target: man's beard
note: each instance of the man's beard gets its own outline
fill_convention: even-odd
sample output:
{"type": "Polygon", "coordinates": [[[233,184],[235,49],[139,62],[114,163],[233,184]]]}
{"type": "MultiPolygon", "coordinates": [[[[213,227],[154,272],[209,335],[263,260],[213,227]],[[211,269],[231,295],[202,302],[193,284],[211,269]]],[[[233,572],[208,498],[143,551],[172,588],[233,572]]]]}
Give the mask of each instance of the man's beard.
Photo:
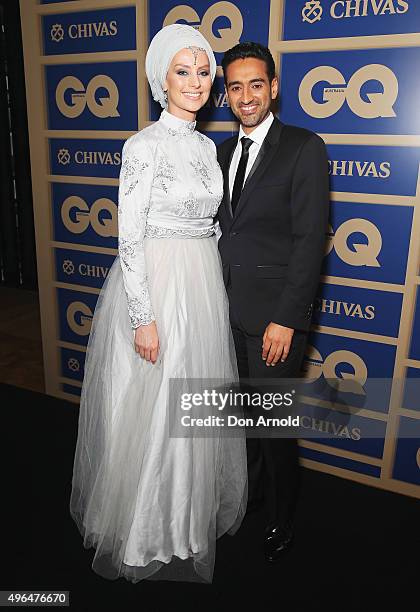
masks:
{"type": "Polygon", "coordinates": [[[267,116],[269,112],[269,109],[265,109],[259,108],[260,109],[251,115],[242,115],[239,111],[239,117],[241,124],[247,127],[254,127],[260,124],[267,116]]]}

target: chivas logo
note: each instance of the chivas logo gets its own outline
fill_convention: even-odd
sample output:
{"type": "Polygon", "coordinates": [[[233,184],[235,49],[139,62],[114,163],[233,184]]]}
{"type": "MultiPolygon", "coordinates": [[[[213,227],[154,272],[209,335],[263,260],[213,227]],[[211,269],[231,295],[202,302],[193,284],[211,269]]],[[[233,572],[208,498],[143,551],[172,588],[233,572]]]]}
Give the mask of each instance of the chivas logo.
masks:
{"type": "Polygon", "coordinates": [[[70,275],[74,274],[75,270],[75,268],[73,262],[70,260],[64,260],[63,263],[63,270],[65,274],[70,275]]]}
{"type": "Polygon", "coordinates": [[[328,160],[329,174],[336,176],[353,176],[379,178],[383,179],[388,178],[391,174],[391,163],[387,161],[383,161],[378,164],[374,161],[342,160],[328,160]]]}
{"type": "Polygon", "coordinates": [[[108,151],[79,151],[81,150],[75,152],[74,157],[76,163],[79,164],[106,165],[121,165],[121,152],[116,152],[112,153],[108,151]]]}
{"type": "Polygon", "coordinates": [[[392,70],[383,64],[371,64],[358,69],[351,77],[347,85],[343,75],[339,70],[331,66],[319,66],[309,71],[303,78],[299,88],[299,99],[302,109],[310,116],[319,119],[330,117],[337,113],[346,101],[353,113],[362,118],[371,119],[382,117],[396,117],[393,107],[398,95],[398,81],[392,70]],[[366,93],[367,101],[362,98],[361,89],[369,81],[379,81],[383,89],[382,93],[366,93]],[[323,91],[323,101],[320,103],[314,100],[312,94],[314,86],[322,82],[328,83],[333,87],[325,87],[323,91]]]}
{"type": "MultiPolygon", "coordinates": [[[[84,263],[79,263],[77,271],[82,276],[86,276],[98,278],[105,278],[110,268],[101,266],[84,263]]],[[[65,274],[69,275],[73,275],[75,272],[75,266],[71,260],[64,260],[62,267],[65,274]]]]}
{"type": "Polygon", "coordinates": [[[319,0],[312,0],[306,2],[302,10],[302,20],[311,24],[321,20],[323,9],[319,0]]]}
{"type": "Polygon", "coordinates": [[[373,319],[375,316],[375,307],[371,305],[362,306],[361,304],[349,303],[345,301],[334,300],[318,297],[314,303],[316,310],[325,313],[339,315],[343,315],[347,317],[354,317],[363,318],[369,320],[373,319]]]}
{"type": "Polygon", "coordinates": [[[350,429],[345,425],[332,421],[308,416],[307,414],[300,417],[300,423],[301,427],[315,431],[334,435],[338,437],[356,440],[361,440],[361,432],[360,428],[354,427],[350,429]]]}
{"type": "MultiPolygon", "coordinates": [[[[407,0],[335,0],[330,7],[330,16],[335,19],[358,17],[365,17],[372,14],[373,16],[403,14],[407,12],[409,8],[409,4],[407,0]]],[[[305,2],[302,11],[302,20],[310,24],[320,21],[323,13],[323,9],[320,1],[313,0],[305,2]]]]}
{"type": "Polygon", "coordinates": [[[73,357],[68,359],[67,364],[68,369],[74,372],[79,372],[80,370],[80,363],[77,359],[73,357]]]}
{"type": "Polygon", "coordinates": [[[358,218],[354,218],[346,221],[336,229],[335,233],[330,225],[326,251],[325,255],[327,255],[334,249],[342,261],[349,265],[356,266],[381,267],[378,257],[382,248],[382,237],[380,231],[373,223],[366,219],[358,218]],[[349,248],[348,241],[351,235],[356,233],[364,234],[367,240],[367,244],[353,243],[349,248]]]}
{"type": "Polygon", "coordinates": [[[119,92],[116,84],[108,75],[97,75],[90,80],[85,90],[84,84],[76,77],[72,76],[66,76],[58,83],[55,96],[57,105],[61,113],[68,118],[75,118],[81,115],[87,105],[92,114],[100,118],[116,117],[120,116],[117,109],[119,98],[119,92]],[[108,97],[102,97],[97,100],[96,94],[99,89],[105,89],[108,93],[108,97]],[[70,96],[71,104],[67,104],[66,95],[69,90],[73,91],[70,96]]]}
{"type": "Polygon", "coordinates": [[[243,20],[241,12],[235,4],[225,1],[217,2],[210,6],[204,14],[201,20],[195,9],[185,4],[180,5],[173,8],[169,11],[164,20],[163,26],[175,23],[179,21],[183,21],[197,28],[205,37],[215,52],[224,52],[239,43],[243,30],[243,20]],[[230,22],[230,27],[217,30],[216,36],[213,30],[213,23],[221,16],[226,17],[230,22]]]}
{"type": "Polygon", "coordinates": [[[58,163],[62,165],[66,165],[70,163],[71,159],[68,149],[60,149],[57,154],[58,163]]]}
{"type": "MultiPolygon", "coordinates": [[[[68,26],[68,35],[69,39],[87,38],[109,36],[115,36],[118,32],[117,21],[110,21],[109,23],[103,22],[84,23],[78,24],[72,24],[68,26]]],[[[51,39],[55,42],[61,42],[64,38],[65,32],[61,24],[53,24],[50,33],[51,39]]]]}
{"type": "Polygon", "coordinates": [[[402,14],[407,12],[409,8],[408,0],[337,0],[332,3],[330,10],[331,17],[337,19],[341,18],[360,17],[365,17],[372,13],[375,16],[402,14]]]}
{"type": "Polygon", "coordinates": [[[117,226],[118,210],[116,204],[111,200],[107,198],[100,198],[93,203],[90,209],[87,203],[81,197],[72,195],[66,198],[62,204],[61,213],[61,218],[66,228],[71,232],[76,234],[80,234],[87,230],[90,224],[96,233],[103,237],[116,237],[118,234],[117,226]],[[106,217],[102,216],[104,211],[109,215],[106,217]]]}
{"type": "Polygon", "coordinates": [[[51,38],[54,42],[60,42],[63,40],[64,36],[64,30],[61,24],[53,24],[51,28],[50,34],[51,38]]]}

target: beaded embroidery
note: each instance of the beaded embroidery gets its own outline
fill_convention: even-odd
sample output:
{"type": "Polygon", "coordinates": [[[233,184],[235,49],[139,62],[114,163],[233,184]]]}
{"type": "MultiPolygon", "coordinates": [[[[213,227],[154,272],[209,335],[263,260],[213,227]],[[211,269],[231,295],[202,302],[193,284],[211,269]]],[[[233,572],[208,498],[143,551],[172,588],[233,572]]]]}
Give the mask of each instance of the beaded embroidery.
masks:
{"type": "Polygon", "coordinates": [[[162,155],[158,158],[154,179],[158,186],[162,188],[168,194],[169,185],[176,179],[175,166],[170,163],[166,156],[162,155]]]}
{"type": "Polygon", "coordinates": [[[134,190],[138,183],[140,174],[149,166],[149,162],[142,162],[136,157],[127,157],[124,161],[121,168],[123,179],[123,183],[125,186],[124,196],[128,196],[134,190]]]}
{"type": "Polygon", "coordinates": [[[213,226],[209,228],[203,229],[186,229],[166,228],[152,225],[148,224],[146,227],[145,236],[151,238],[169,238],[175,236],[198,237],[208,237],[212,236],[216,232],[213,226]]]}

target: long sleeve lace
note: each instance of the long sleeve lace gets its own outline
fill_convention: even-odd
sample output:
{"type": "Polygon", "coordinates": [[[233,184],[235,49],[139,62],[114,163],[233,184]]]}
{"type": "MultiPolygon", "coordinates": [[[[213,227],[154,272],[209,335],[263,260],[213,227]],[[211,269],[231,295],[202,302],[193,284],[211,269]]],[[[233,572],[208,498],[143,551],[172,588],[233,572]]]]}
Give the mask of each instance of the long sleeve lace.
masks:
{"type": "Polygon", "coordinates": [[[125,291],[127,298],[128,311],[132,328],[136,329],[139,325],[146,325],[155,320],[149,293],[144,251],[144,240],[147,215],[150,203],[150,199],[153,177],[153,156],[148,146],[142,139],[135,136],[125,142],[122,153],[122,162],[120,176],[118,201],[118,247],[125,291]]]}

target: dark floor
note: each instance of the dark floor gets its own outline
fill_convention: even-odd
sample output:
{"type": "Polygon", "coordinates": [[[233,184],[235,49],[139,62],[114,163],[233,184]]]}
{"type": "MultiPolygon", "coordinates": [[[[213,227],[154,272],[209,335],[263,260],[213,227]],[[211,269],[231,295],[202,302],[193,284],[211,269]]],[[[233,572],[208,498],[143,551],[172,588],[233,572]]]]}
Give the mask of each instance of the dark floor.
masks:
{"type": "Polygon", "coordinates": [[[0,381],[20,387],[40,392],[44,392],[44,377],[38,292],[34,291],[4,287],[0,287],[0,381]]]}
{"type": "Polygon", "coordinates": [[[264,562],[261,547],[263,523],[259,513],[249,514],[235,537],[225,536],[218,541],[215,573],[212,585],[147,581],[133,584],[122,578],[112,582],[104,579],[93,572],[90,566],[94,551],[83,549],[81,538],[69,515],[68,507],[73,459],[77,430],[78,407],[62,400],[6,385],[0,385],[2,412],[2,445],[7,461],[1,463],[11,481],[1,506],[12,511],[11,521],[3,524],[2,559],[7,563],[1,574],[1,589],[69,589],[72,610],[164,611],[203,610],[277,610],[281,611],[332,610],[375,610],[386,606],[404,611],[417,609],[419,600],[420,501],[302,468],[303,484],[295,545],[280,564],[271,567],[264,562]],[[5,549],[4,539],[11,541],[5,549]]]}

